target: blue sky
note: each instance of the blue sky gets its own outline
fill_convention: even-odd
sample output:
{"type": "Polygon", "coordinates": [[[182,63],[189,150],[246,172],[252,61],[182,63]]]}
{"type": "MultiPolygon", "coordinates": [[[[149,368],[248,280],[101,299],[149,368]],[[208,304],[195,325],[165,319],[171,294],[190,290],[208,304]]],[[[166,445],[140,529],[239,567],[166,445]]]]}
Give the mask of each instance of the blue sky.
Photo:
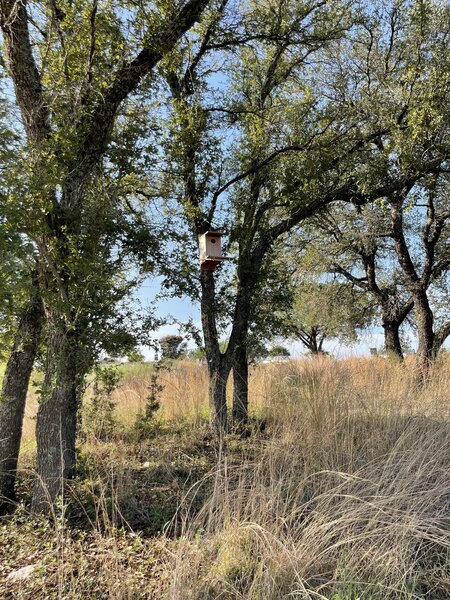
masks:
{"type": "MultiPolygon", "coordinates": [[[[330,352],[333,356],[340,358],[351,356],[368,356],[372,347],[382,349],[384,341],[382,327],[373,327],[364,332],[358,342],[351,346],[346,346],[333,339],[325,342],[324,346],[326,351],[330,352]]],[[[193,304],[188,297],[182,299],[176,298],[161,300],[157,302],[156,316],[163,318],[171,316],[183,323],[191,319],[200,330],[200,314],[199,307],[193,304]]],[[[160,290],[159,278],[147,279],[136,292],[136,296],[142,304],[144,308],[154,301],[160,290]]],[[[300,342],[290,341],[282,341],[283,345],[287,347],[294,358],[302,356],[305,352],[305,348],[300,342]]],[[[179,334],[179,327],[175,324],[167,324],[155,331],[153,336],[157,339],[168,334],[179,334]]],[[[148,348],[141,348],[147,360],[154,360],[154,351],[148,348]]],[[[194,349],[195,345],[191,340],[187,346],[194,349]]],[[[450,347],[449,340],[445,347],[450,347]]]]}

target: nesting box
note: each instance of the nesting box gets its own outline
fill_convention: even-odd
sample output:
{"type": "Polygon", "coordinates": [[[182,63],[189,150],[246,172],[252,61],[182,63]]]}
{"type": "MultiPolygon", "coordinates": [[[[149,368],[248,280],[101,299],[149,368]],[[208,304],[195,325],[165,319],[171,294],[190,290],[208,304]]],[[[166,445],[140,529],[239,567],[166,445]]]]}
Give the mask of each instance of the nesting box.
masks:
{"type": "Polygon", "coordinates": [[[201,270],[207,270],[214,271],[220,263],[226,259],[222,253],[221,241],[222,233],[217,231],[209,231],[199,236],[199,249],[201,270]]]}

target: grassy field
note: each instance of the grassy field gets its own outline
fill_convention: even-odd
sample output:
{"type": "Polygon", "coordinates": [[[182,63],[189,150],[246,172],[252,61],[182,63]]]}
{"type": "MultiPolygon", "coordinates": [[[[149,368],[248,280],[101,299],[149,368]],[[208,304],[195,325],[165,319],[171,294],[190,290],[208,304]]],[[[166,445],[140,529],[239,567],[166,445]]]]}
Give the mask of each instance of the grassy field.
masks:
{"type": "Polygon", "coordinates": [[[450,360],[443,355],[426,387],[417,388],[413,361],[403,366],[382,358],[344,360],[312,359],[260,365],[251,371],[252,431],[230,433],[220,444],[210,434],[207,427],[206,376],[204,366],[182,361],[158,373],[162,391],[153,385],[153,396],[158,396],[160,407],[151,418],[143,419],[153,372],[152,365],[121,366],[122,380],[110,395],[92,380],[87,387],[82,415],[78,477],[66,491],[67,499],[50,519],[34,518],[27,511],[34,457],[33,433],[36,398],[30,393],[21,458],[21,492],[24,502],[14,516],[2,524],[0,544],[0,598],[146,598],[184,600],[230,599],[275,600],[292,598],[342,600],[424,599],[441,600],[450,598],[450,360]],[[34,573],[22,581],[7,579],[13,570],[32,564],[34,573]]]}

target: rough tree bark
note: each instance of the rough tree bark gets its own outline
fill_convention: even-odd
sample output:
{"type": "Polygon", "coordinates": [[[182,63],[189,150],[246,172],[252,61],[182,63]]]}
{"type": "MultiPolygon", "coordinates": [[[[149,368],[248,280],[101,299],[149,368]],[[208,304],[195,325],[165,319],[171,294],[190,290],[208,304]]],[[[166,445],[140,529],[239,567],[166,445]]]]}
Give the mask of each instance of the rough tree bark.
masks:
{"type": "Polygon", "coordinates": [[[212,428],[220,437],[227,431],[227,407],[226,394],[227,382],[229,377],[230,371],[223,362],[223,357],[219,363],[208,362],[209,390],[210,414],[210,423],[212,428]]]}
{"type": "Polygon", "coordinates": [[[200,278],[202,288],[201,303],[201,315],[208,369],[209,385],[210,424],[213,430],[220,436],[227,430],[227,414],[226,387],[232,364],[229,351],[221,354],[220,350],[216,322],[216,309],[214,275],[209,271],[201,271],[200,278]]]}
{"type": "Polygon", "coordinates": [[[382,319],[382,325],[384,332],[384,342],[385,350],[388,355],[397,357],[398,359],[403,360],[403,352],[400,339],[400,328],[401,322],[394,320],[382,319]]]}
{"type": "Polygon", "coordinates": [[[246,424],[249,419],[249,370],[248,341],[253,305],[253,296],[258,280],[259,274],[264,256],[264,252],[253,253],[249,250],[249,246],[245,240],[241,240],[237,268],[237,276],[238,284],[233,317],[233,324],[228,347],[233,364],[233,406],[232,410],[233,422],[237,425],[246,424]]]}
{"type": "Polygon", "coordinates": [[[438,354],[446,340],[450,335],[450,321],[446,321],[435,333],[434,339],[433,354],[434,359],[438,354]]]}
{"type": "Polygon", "coordinates": [[[59,495],[63,492],[64,480],[72,477],[75,473],[76,459],[75,451],[78,399],[82,375],[77,364],[77,340],[74,332],[70,332],[61,324],[52,328],[48,341],[48,350],[43,393],[38,411],[36,427],[36,437],[39,450],[37,457],[37,477],[33,494],[33,510],[47,511],[59,495]]]}
{"type": "Polygon", "coordinates": [[[14,341],[13,348],[8,360],[3,380],[0,402],[0,513],[13,506],[15,499],[15,487],[16,473],[21,440],[23,419],[29,382],[39,344],[43,318],[42,301],[38,294],[33,294],[21,315],[14,341]]]}
{"type": "Polygon", "coordinates": [[[422,377],[426,377],[433,357],[434,339],[434,317],[428,299],[427,295],[425,290],[418,290],[414,294],[414,303],[417,319],[418,341],[418,349],[417,353],[419,358],[419,367],[422,377]]]}
{"type": "Polygon", "coordinates": [[[242,340],[237,346],[234,353],[233,374],[233,409],[232,407],[233,422],[237,425],[248,423],[248,383],[249,373],[248,354],[246,345],[246,341],[242,340]]]}

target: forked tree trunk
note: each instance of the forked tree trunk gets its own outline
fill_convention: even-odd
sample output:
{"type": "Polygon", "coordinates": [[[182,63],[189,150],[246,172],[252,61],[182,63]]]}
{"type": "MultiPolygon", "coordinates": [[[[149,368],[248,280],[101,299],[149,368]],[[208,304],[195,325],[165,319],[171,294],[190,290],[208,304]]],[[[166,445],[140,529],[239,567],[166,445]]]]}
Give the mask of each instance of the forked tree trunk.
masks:
{"type": "Polygon", "coordinates": [[[201,316],[208,370],[209,415],[211,427],[220,438],[227,430],[227,416],[226,387],[231,368],[229,353],[222,354],[220,350],[216,325],[216,317],[215,294],[214,277],[212,272],[202,270],[200,276],[202,288],[201,305],[201,316]]]}
{"type": "Polygon", "coordinates": [[[15,498],[15,480],[22,433],[23,419],[29,382],[39,344],[43,318],[42,302],[39,296],[34,295],[25,308],[21,317],[15,337],[12,351],[6,366],[2,387],[0,402],[0,513],[12,507],[15,498]]]}
{"type": "Polygon", "coordinates": [[[317,327],[313,327],[309,330],[301,329],[294,330],[296,334],[301,342],[309,351],[312,356],[320,356],[324,354],[323,348],[323,344],[326,338],[326,334],[319,334],[317,327]]]}
{"type": "Polygon", "coordinates": [[[62,323],[54,324],[49,334],[47,363],[44,386],[44,393],[39,406],[36,427],[37,452],[37,477],[33,493],[33,510],[46,512],[51,509],[57,499],[64,492],[64,481],[74,476],[76,464],[75,444],[76,438],[78,401],[81,375],[78,371],[78,352],[76,335],[72,331],[67,331],[62,323]]]}
{"type": "MultiPolygon", "coordinates": [[[[211,426],[220,437],[227,431],[227,418],[226,385],[234,362],[236,349],[240,346],[245,348],[245,340],[247,336],[250,311],[251,294],[250,290],[254,285],[254,273],[251,279],[238,270],[239,283],[233,318],[233,325],[227,349],[224,353],[220,352],[216,322],[217,314],[216,315],[214,278],[212,272],[202,271],[200,280],[202,285],[201,308],[202,325],[208,366],[209,385],[210,419],[211,426]]],[[[258,271],[255,263],[253,271],[258,271]]],[[[245,399],[242,404],[248,404],[245,399]]]]}
{"type": "Polygon", "coordinates": [[[247,423],[249,418],[248,411],[248,377],[249,373],[248,362],[248,356],[245,342],[236,347],[234,356],[233,375],[233,422],[237,425],[247,423]]]}
{"type": "Polygon", "coordinates": [[[403,361],[403,353],[400,338],[400,323],[392,320],[383,320],[382,324],[384,332],[384,341],[385,349],[388,355],[394,356],[403,361]]]}

